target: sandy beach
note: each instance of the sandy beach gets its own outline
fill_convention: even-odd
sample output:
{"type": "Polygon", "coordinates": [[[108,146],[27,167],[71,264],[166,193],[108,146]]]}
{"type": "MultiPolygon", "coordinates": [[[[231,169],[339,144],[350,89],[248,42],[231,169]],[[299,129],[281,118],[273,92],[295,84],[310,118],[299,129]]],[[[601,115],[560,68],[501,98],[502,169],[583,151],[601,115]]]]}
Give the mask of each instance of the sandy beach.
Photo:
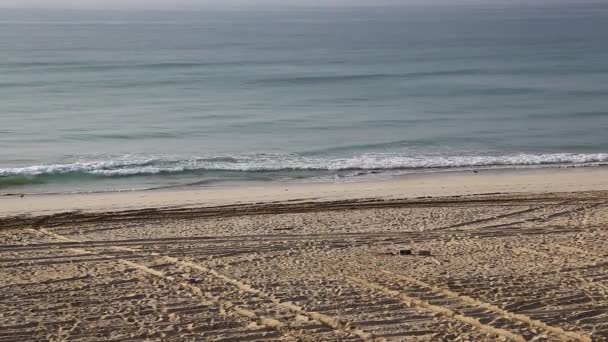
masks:
{"type": "Polygon", "coordinates": [[[608,341],[608,272],[606,240],[608,236],[608,170],[601,168],[452,173],[338,184],[279,184],[192,190],[94,194],[3,196],[0,201],[0,341],[63,340],[270,341],[608,341]]]}

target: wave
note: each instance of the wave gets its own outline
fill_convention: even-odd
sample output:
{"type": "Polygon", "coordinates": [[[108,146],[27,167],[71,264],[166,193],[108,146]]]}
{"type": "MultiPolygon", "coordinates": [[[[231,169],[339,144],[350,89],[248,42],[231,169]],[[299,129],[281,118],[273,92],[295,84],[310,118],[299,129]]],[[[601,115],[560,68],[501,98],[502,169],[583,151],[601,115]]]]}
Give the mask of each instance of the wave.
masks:
{"type": "Polygon", "coordinates": [[[338,82],[343,82],[367,80],[405,79],[413,79],[433,77],[448,76],[473,75],[484,73],[482,69],[456,69],[452,70],[424,71],[413,72],[391,73],[374,73],[352,74],[330,75],[314,75],[292,76],[274,77],[255,80],[251,83],[258,84],[283,85],[285,84],[292,85],[304,84],[302,85],[338,82]]]}
{"type": "Polygon", "coordinates": [[[570,113],[567,115],[573,117],[592,118],[603,118],[608,117],[608,111],[603,110],[605,111],[590,111],[578,112],[570,113]]]}
{"type": "Polygon", "coordinates": [[[161,70],[184,69],[231,67],[253,66],[273,64],[274,63],[287,63],[288,61],[247,60],[223,61],[220,60],[216,61],[184,61],[162,62],[136,63],[86,62],[75,61],[55,62],[27,62],[5,63],[0,63],[0,68],[15,69],[23,68],[32,69],[43,69],[46,71],[83,71],[87,72],[110,71],[135,70],[161,70]]]}
{"type": "Polygon", "coordinates": [[[608,153],[583,154],[565,153],[541,154],[519,154],[494,156],[488,155],[430,156],[420,155],[414,156],[395,153],[368,153],[355,156],[341,158],[292,154],[263,154],[236,156],[192,157],[188,158],[172,157],[152,157],[124,156],[116,159],[84,161],[62,164],[53,164],[6,168],[0,168],[0,180],[19,182],[15,177],[20,177],[22,183],[26,177],[78,174],[101,177],[126,177],[144,175],[152,175],[206,172],[242,172],[311,171],[383,170],[409,170],[468,168],[521,167],[552,165],[556,166],[589,165],[599,165],[608,164],[608,153]]]}

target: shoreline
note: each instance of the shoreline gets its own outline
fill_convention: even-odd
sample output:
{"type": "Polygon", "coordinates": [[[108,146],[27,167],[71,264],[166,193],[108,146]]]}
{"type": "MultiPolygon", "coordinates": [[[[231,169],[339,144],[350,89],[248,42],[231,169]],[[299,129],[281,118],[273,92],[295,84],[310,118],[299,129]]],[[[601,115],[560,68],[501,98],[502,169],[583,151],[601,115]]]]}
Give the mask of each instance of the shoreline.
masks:
{"type": "Polygon", "coordinates": [[[135,191],[121,192],[51,194],[8,195],[0,196],[0,218],[23,216],[35,217],[70,212],[94,213],[99,212],[114,212],[132,210],[210,207],[215,206],[308,201],[323,202],[366,199],[385,200],[456,196],[465,196],[485,194],[542,193],[594,191],[608,190],[608,168],[560,168],[483,170],[478,173],[468,171],[416,174],[377,179],[367,179],[354,182],[295,183],[287,182],[260,183],[243,185],[236,183],[230,185],[207,188],[135,191]]]}
{"type": "MultiPolygon", "coordinates": [[[[113,176],[98,179],[79,182],[74,181],[65,183],[44,181],[37,183],[34,178],[39,177],[53,176],[45,174],[15,175],[7,175],[3,173],[6,169],[0,169],[4,176],[0,176],[0,197],[23,196],[83,194],[158,191],[177,191],[197,189],[219,189],[232,188],[240,186],[262,186],[282,184],[314,184],[353,183],[375,181],[381,181],[423,176],[421,177],[474,173],[520,173],[528,171],[549,170],[557,171],[565,169],[595,169],[608,168],[608,163],[598,162],[599,163],[567,164],[537,164],[523,165],[435,166],[419,168],[354,169],[322,170],[311,169],[307,171],[336,172],[322,175],[292,176],[285,175],[281,177],[276,175],[272,178],[235,178],[225,177],[201,179],[202,175],[191,174],[186,171],[180,175],[172,174],[167,178],[162,174],[135,174],[131,176],[117,176],[121,183],[107,183],[113,176]],[[16,183],[11,183],[11,178],[17,178],[16,183]],[[176,179],[183,183],[175,183],[176,179]],[[106,186],[100,186],[105,182],[106,186]],[[20,177],[24,178],[19,182],[20,177]]],[[[272,170],[266,171],[260,170],[252,172],[272,172],[281,170],[272,170]]],[[[60,173],[54,176],[69,176],[60,173]]],[[[96,175],[84,174],[93,177],[96,175]]]]}

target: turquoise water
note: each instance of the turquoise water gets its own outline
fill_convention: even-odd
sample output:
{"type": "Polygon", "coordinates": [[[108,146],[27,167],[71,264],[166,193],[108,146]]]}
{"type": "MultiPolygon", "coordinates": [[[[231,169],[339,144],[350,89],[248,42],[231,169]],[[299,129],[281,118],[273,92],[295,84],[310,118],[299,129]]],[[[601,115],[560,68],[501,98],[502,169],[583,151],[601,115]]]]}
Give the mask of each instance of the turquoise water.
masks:
{"type": "Polygon", "coordinates": [[[1,10],[0,16],[0,193],[122,190],[182,186],[206,186],[225,181],[310,180],[356,180],[365,176],[468,169],[561,166],[594,166],[608,164],[608,4],[492,7],[315,9],[214,12],[110,12],[1,10]]]}

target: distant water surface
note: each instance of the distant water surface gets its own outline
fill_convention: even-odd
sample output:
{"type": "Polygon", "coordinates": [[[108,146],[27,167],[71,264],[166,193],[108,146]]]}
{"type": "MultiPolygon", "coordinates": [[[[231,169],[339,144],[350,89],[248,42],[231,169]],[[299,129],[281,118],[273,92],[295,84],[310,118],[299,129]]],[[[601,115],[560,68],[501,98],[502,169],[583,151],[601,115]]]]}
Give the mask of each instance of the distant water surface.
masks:
{"type": "Polygon", "coordinates": [[[493,7],[316,9],[213,12],[111,12],[0,10],[0,193],[126,190],[190,185],[203,186],[225,181],[308,180],[355,180],[370,174],[389,175],[402,173],[468,169],[558,166],[594,166],[608,164],[608,4],[493,7]]]}

